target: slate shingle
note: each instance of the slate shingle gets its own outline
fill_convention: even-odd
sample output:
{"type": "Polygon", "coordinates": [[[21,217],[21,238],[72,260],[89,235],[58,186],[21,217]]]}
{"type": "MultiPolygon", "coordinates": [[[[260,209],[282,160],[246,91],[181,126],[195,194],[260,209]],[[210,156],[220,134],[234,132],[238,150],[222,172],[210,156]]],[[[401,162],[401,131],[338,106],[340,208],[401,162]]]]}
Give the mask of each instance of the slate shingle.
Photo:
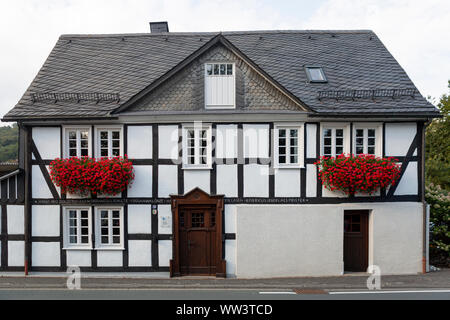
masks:
{"type": "MultiPolygon", "coordinates": [[[[40,71],[16,106],[4,116],[4,120],[59,117],[107,117],[115,109],[170,70],[219,33],[162,33],[155,34],[93,35],[65,35],[61,36],[40,71]],[[119,93],[121,98],[120,102],[32,102],[30,95],[35,92],[98,92],[119,93]]],[[[310,107],[314,111],[321,114],[375,114],[384,113],[424,115],[438,115],[437,109],[421,96],[396,98],[377,98],[373,100],[317,100],[317,93],[321,90],[371,89],[382,88],[416,88],[409,77],[372,31],[266,31],[244,32],[223,32],[222,35],[275,80],[310,107]],[[328,79],[327,83],[308,83],[303,65],[318,65],[322,66],[328,79]]]]}

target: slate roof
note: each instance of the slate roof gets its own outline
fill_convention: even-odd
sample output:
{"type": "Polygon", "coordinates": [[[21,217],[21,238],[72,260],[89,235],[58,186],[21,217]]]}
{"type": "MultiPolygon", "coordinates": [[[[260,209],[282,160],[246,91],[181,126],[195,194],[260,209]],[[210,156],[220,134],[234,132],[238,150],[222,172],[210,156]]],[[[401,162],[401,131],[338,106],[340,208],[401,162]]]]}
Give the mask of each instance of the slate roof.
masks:
{"type": "MultiPolygon", "coordinates": [[[[274,31],[224,32],[220,34],[285,89],[307,105],[315,115],[375,115],[388,114],[392,115],[437,116],[439,111],[418,93],[413,97],[362,99],[317,99],[318,91],[324,90],[387,89],[416,88],[409,77],[373,32],[368,30],[349,31],[274,31]],[[308,83],[303,65],[321,65],[328,79],[328,83],[308,83]]],[[[62,35],[59,39],[40,71],[16,106],[4,116],[4,120],[14,120],[36,118],[107,117],[131,98],[156,81],[219,34],[215,32],[203,33],[175,33],[96,35],[62,35]],[[119,93],[120,101],[32,101],[31,94],[37,92],[80,92],[119,93]]]]}

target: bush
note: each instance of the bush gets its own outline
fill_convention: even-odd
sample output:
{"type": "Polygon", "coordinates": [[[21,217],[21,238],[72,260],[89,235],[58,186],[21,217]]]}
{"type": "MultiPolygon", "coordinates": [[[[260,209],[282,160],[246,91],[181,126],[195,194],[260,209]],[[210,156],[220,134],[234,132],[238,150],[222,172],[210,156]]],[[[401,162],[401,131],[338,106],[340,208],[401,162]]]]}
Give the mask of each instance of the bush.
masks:
{"type": "Polygon", "coordinates": [[[426,185],[426,200],[430,207],[430,260],[435,264],[448,266],[450,261],[450,232],[449,228],[450,220],[450,193],[438,186],[431,184],[426,185]]]}

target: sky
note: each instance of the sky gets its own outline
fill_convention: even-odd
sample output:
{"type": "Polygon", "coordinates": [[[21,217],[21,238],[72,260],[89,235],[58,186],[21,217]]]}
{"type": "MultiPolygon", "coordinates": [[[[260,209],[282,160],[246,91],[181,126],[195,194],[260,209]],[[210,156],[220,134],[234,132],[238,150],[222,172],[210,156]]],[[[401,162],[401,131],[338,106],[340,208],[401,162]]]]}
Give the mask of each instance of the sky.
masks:
{"type": "Polygon", "coordinates": [[[437,98],[448,92],[447,82],[450,78],[450,0],[445,0],[0,0],[0,118],[16,104],[37,73],[61,34],[128,33],[149,33],[149,21],[168,21],[170,32],[219,31],[262,30],[361,29],[373,30],[405,70],[423,95],[437,98]]]}

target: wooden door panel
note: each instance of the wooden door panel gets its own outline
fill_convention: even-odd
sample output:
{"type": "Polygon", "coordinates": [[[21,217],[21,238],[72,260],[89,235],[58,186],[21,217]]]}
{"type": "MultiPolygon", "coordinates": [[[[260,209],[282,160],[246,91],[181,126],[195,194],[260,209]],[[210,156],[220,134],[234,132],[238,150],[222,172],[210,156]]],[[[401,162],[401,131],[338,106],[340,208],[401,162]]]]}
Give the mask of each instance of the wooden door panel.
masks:
{"type": "Polygon", "coordinates": [[[368,211],[344,211],[344,271],[365,272],[368,266],[368,211]]]}

